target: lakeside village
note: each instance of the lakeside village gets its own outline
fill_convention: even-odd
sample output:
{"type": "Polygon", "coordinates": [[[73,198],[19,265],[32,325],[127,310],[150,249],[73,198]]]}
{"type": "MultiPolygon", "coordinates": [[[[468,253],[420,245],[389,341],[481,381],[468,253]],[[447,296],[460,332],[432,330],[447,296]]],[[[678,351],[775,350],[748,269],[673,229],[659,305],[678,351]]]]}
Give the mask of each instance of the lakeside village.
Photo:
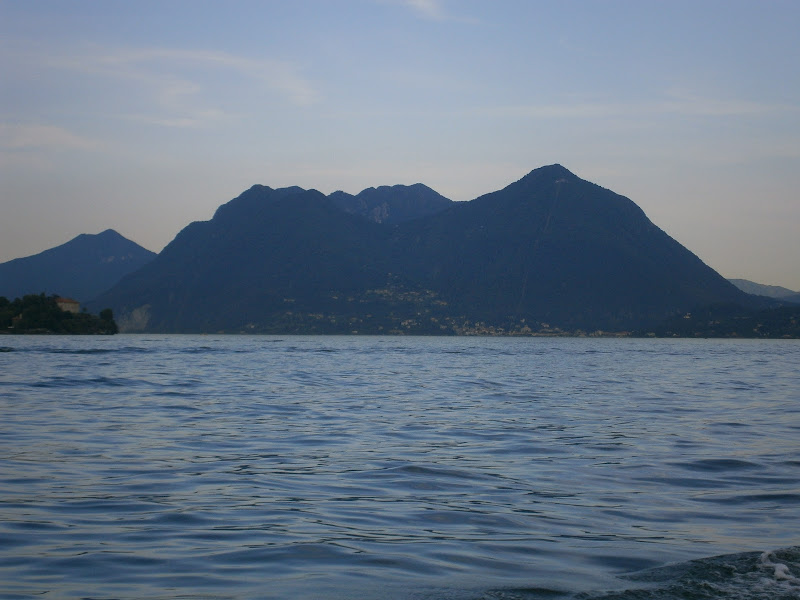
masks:
{"type": "Polygon", "coordinates": [[[79,301],[54,295],[47,296],[43,293],[38,295],[26,295],[11,301],[0,295],[0,334],[78,334],[111,335],[119,332],[110,309],[104,309],[97,315],[90,314],[81,309],[79,301]]]}
{"type": "MultiPolygon", "coordinates": [[[[523,322],[509,327],[501,327],[479,322],[459,321],[445,318],[443,322],[433,319],[441,327],[439,331],[419,330],[417,322],[403,321],[400,325],[378,332],[393,335],[461,335],[551,337],[624,337],[783,338],[800,339],[800,307],[795,305],[755,311],[729,305],[709,307],[704,310],[675,316],[649,331],[568,331],[542,323],[540,327],[533,329],[523,322]]],[[[75,299],[43,294],[29,295],[11,301],[0,295],[0,334],[67,334],[112,335],[118,333],[119,329],[109,308],[100,311],[99,315],[92,315],[85,311],[75,299]]],[[[301,323],[278,323],[298,334],[342,333],[340,331],[327,331],[301,323]]],[[[236,333],[278,333],[271,331],[250,331],[246,329],[236,333]]],[[[362,333],[351,329],[350,334],[362,333]]]]}

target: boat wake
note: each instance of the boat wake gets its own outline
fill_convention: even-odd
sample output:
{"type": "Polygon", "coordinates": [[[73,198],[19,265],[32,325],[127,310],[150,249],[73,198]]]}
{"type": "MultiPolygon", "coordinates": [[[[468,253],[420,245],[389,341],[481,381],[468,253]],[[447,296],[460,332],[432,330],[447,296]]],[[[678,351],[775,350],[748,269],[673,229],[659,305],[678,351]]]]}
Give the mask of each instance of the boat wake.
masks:
{"type": "Polygon", "coordinates": [[[725,555],[701,559],[645,570],[621,577],[632,585],[623,585],[621,590],[573,593],[568,590],[544,589],[540,588],[492,590],[479,596],[480,600],[553,600],[557,599],[592,600],[798,600],[800,596],[800,545],[780,550],[725,555]]]}

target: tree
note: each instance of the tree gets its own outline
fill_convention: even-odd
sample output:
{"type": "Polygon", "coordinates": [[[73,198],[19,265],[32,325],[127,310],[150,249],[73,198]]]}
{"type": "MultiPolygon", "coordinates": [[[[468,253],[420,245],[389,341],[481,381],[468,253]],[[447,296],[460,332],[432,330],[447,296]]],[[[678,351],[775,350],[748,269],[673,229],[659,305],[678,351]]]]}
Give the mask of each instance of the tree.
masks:
{"type": "Polygon", "coordinates": [[[113,319],[113,312],[109,309],[104,309],[99,317],[84,312],[77,314],[62,310],[58,305],[56,295],[49,296],[41,295],[28,295],[10,302],[4,297],[0,297],[0,327],[4,332],[13,333],[47,333],[70,334],[113,334],[118,332],[117,326],[113,319]]]}
{"type": "Polygon", "coordinates": [[[114,334],[118,332],[118,328],[113,318],[113,313],[111,308],[107,308],[100,311],[99,316],[100,320],[105,324],[108,333],[114,334]]]}

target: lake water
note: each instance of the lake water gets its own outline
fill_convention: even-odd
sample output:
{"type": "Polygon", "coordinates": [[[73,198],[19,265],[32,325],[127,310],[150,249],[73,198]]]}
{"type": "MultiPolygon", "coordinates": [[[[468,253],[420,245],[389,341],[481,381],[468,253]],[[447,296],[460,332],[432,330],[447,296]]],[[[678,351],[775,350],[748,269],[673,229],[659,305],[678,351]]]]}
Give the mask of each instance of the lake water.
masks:
{"type": "Polygon", "coordinates": [[[112,337],[2,336],[0,344],[0,598],[316,598],[464,600],[736,598],[800,599],[800,341],[614,339],[201,336],[117,335],[112,337]]]}

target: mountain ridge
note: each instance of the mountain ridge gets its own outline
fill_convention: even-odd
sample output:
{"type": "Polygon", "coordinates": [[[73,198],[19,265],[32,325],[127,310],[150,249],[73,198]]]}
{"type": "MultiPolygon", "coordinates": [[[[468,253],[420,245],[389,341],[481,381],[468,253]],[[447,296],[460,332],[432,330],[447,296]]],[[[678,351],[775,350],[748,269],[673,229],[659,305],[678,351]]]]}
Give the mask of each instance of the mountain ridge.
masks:
{"type": "MultiPolygon", "coordinates": [[[[751,304],[755,301],[658,228],[632,200],[582,179],[559,164],[537,168],[502,189],[466,202],[437,201],[417,205],[422,214],[393,221],[375,219],[365,201],[361,211],[349,212],[340,205],[345,193],[323,194],[315,190],[254,186],[218,208],[210,221],[191,223],[148,265],[123,279],[97,301],[113,308],[121,328],[152,331],[245,331],[269,333],[528,333],[538,331],[630,331],[709,303],[751,304]]],[[[425,186],[382,186],[365,195],[379,193],[385,202],[395,192],[423,194],[428,200],[439,195],[425,186]]]]}
{"type": "Polygon", "coordinates": [[[745,292],[750,294],[762,296],[799,303],[800,303],[800,292],[791,290],[787,288],[780,286],[762,284],[744,279],[731,278],[729,281],[745,292]]]}
{"type": "Polygon", "coordinates": [[[360,215],[375,222],[390,225],[397,224],[438,213],[446,209],[453,204],[452,200],[446,198],[424,184],[418,183],[410,185],[403,185],[383,186],[366,188],[354,196],[341,191],[334,192],[328,196],[338,206],[347,212],[360,215]]]}

